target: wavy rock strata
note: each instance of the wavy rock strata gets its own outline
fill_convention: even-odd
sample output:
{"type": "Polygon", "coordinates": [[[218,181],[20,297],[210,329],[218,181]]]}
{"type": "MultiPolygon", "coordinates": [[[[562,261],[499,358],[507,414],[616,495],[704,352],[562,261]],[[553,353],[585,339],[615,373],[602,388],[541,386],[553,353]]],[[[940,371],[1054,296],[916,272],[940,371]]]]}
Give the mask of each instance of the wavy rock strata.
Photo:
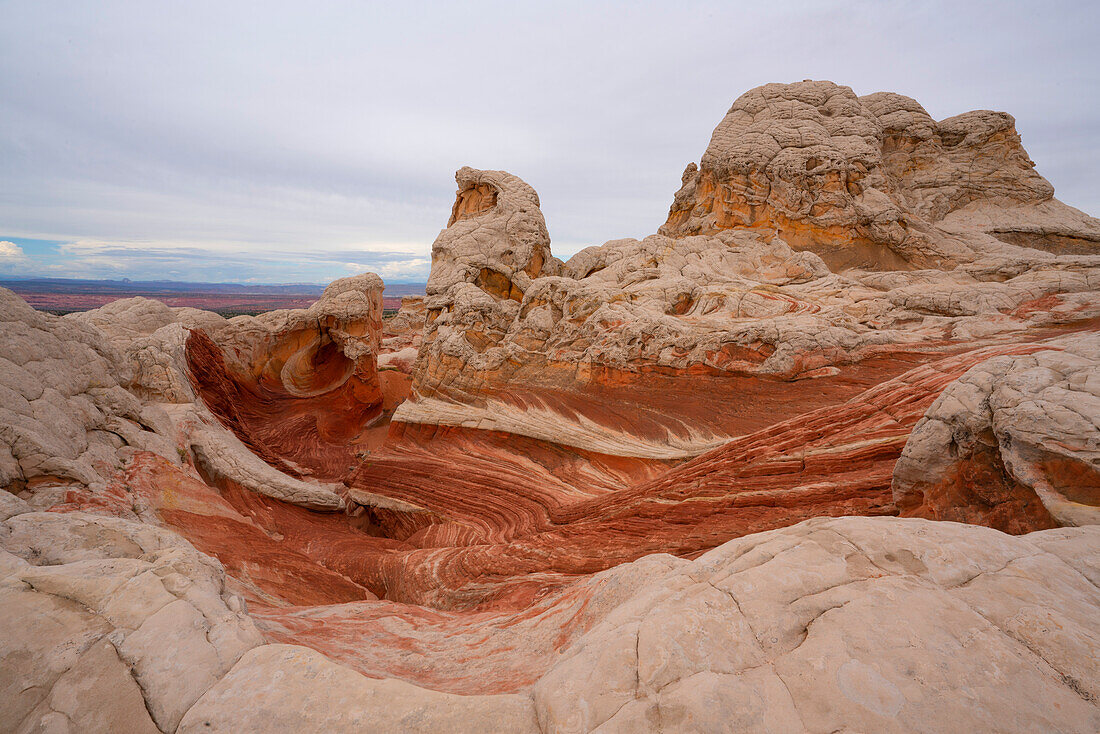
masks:
{"type": "Polygon", "coordinates": [[[409,397],[395,415],[397,422],[503,431],[603,454],[662,460],[687,458],[752,428],[761,395],[781,393],[773,411],[806,390],[771,386],[816,377],[824,387],[848,365],[872,367],[875,358],[909,359],[953,344],[996,343],[1046,325],[1086,323],[1100,315],[1095,291],[1100,280],[1100,222],[1053,199],[1053,187],[1034,171],[1007,114],[975,111],[936,124],[913,100],[889,93],[863,97],[828,82],[765,86],[741,97],[717,129],[699,170],[690,171],[660,234],[587,248],[563,265],[553,258],[537,196],[528,184],[507,173],[462,168],[452,217],[434,244],[424,337],[409,397]],[[717,416],[689,385],[700,385],[740,416],[717,416]],[[753,378],[753,405],[739,406],[745,375],[753,378]]]}
{"type": "MultiPolygon", "coordinates": [[[[9,624],[0,638],[9,673],[5,729],[71,726],[130,731],[238,731],[252,728],[349,730],[370,725],[401,731],[552,731],[712,729],[735,725],[745,731],[921,730],[984,729],[989,721],[1010,721],[1014,730],[1085,731],[1100,725],[1100,711],[1093,702],[1100,688],[1089,663],[1099,651],[1095,629],[1100,538],[1093,529],[1060,529],[1014,538],[987,529],[917,520],[872,519],[816,520],[731,542],[692,561],[656,555],[580,582],[572,594],[602,602],[581,631],[569,635],[544,657],[537,679],[514,692],[458,696],[392,680],[370,679],[306,647],[263,643],[240,598],[226,593],[221,568],[169,533],[125,520],[18,511],[1,526],[3,593],[10,620],[31,622],[48,614],[51,626],[30,638],[9,624]],[[113,695],[103,702],[88,684],[110,685],[113,695]],[[1000,671],[1001,680],[989,688],[982,684],[991,669],[1000,671]],[[1027,704],[1038,693],[1044,706],[1027,704]]],[[[565,593],[542,604],[541,635],[570,622],[551,613],[570,598],[565,593]]],[[[495,629],[481,620],[488,646],[511,625],[495,629]]]]}
{"type": "Polygon", "coordinates": [[[1007,114],[979,111],[936,122],[912,99],[808,82],[765,86],[741,97],[718,127],[699,166],[690,166],[660,233],[584,249],[566,263],[554,258],[536,191],[510,173],[462,168],[452,215],[434,245],[428,293],[384,320],[381,279],[371,273],[333,282],[313,307],[231,319],[136,298],[62,318],[40,313],[0,288],[0,686],[2,731],[616,731],[1094,731],[1100,728],[1100,544],[1096,466],[1100,440],[1100,223],[1054,200],[1052,186],[1036,173],[1007,114]]]}

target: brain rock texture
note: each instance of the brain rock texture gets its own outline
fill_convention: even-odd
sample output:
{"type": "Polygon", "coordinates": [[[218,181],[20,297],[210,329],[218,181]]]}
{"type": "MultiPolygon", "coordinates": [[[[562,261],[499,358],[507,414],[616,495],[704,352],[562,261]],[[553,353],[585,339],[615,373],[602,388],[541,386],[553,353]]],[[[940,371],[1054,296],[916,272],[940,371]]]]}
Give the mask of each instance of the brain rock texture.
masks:
{"type": "Polygon", "coordinates": [[[384,315],[382,279],[370,273],[334,281],[312,307],[231,318],[136,297],[64,318],[35,311],[9,290],[0,292],[0,732],[408,732],[1100,732],[1100,222],[1060,202],[1027,155],[1010,114],[977,110],[936,122],[911,98],[810,81],[762,86],[736,99],[698,162],[689,165],[658,233],[585,247],[565,262],[555,256],[536,190],[511,172],[461,168],[454,204],[434,245],[427,291],[384,315]]]}

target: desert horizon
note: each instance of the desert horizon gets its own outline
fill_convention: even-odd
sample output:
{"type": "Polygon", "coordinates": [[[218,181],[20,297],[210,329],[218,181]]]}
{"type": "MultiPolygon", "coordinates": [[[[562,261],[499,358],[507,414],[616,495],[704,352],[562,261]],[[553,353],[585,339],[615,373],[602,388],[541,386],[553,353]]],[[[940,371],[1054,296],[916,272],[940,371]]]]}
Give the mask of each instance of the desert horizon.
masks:
{"type": "MultiPolygon", "coordinates": [[[[10,289],[35,308],[59,315],[95,309],[121,299],[139,297],[157,300],[171,307],[190,307],[206,309],[222,315],[253,315],[277,309],[307,308],[319,299],[327,284],[292,283],[288,284],[206,283],[166,280],[161,281],[97,280],[26,276],[22,278],[0,279],[0,287],[10,289]]],[[[426,283],[389,283],[383,296],[384,310],[393,314],[401,307],[401,297],[423,295],[426,283]]]]}

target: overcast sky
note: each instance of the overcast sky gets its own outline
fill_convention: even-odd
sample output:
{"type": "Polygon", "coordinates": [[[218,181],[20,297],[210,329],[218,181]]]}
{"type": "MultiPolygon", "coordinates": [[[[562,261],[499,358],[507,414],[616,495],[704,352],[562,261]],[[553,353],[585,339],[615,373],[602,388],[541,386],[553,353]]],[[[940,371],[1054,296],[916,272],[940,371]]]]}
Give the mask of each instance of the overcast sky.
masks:
{"type": "Polygon", "coordinates": [[[215,281],[322,282],[370,269],[391,281],[425,280],[432,241],[447,221],[458,167],[502,168],[522,177],[538,190],[556,254],[563,257],[608,239],[651,234],[662,224],[686,163],[699,160],[712,131],[737,96],[760,83],[829,78],[862,94],[887,90],[915,97],[937,120],[976,108],[1012,112],[1028,152],[1064,202],[1100,214],[1100,3],[1094,2],[637,2],[392,2],[88,2],[0,1],[0,274],[215,281]]]}

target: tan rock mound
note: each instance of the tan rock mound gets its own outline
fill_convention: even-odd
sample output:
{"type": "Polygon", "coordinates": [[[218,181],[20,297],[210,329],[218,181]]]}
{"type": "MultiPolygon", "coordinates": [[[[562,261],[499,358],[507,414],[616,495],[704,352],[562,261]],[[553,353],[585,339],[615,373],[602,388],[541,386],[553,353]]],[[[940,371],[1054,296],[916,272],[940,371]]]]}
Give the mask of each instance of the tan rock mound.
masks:
{"type": "Polygon", "coordinates": [[[406,296],[401,298],[401,305],[397,313],[383,322],[381,349],[383,353],[400,351],[410,347],[419,348],[427,314],[425,298],[421,296],[406,296]]]}
{"type": "Polygon", "coordinates": [[[561,265],[550,254],[550,240],[534,189],[517,177],[502,171],[480,171],[464,166],[455,175],[459,188],[447,227],[433,244],[431,274],[427,286],[430,312],[447,307],[447,291],[458,283],[472,283],[498,299],[507,298],[519,301],[532,280],[542,275],[556,275],[561,265]]]}
{"type": "Polygon", "coordinates": [[[913,99],[890,92],[857,97],[850,88],[822,80],[789,84],[767,84],[739,97],[715,131],[699,166],[689,165],[661,233],[676,237],[748,227],[779,235],[796,249],[817,251],[833,269],[856,267],[887,270],[946,266],[971,260],[991,244],[960,236],[959,224],[992,233],[1011,243],[1063,253],[1097,253],[1100,249],[1100,230],[1095,221],[1053,199],[1054,188],[1034,170],[1009,114],[978,110],[937,122],[913,99]],[[977,221],[990,209],[1001,213],[988,222],[977,221]],[[955,215],[949,227],[936,226],[950,215],[955,215]]]}
{"type": "MultiPolygon", "coordinates": [[[[404,424],[449,426],[514,433],[598,453],[665,460],[695,455],[756,426],[743,419],[752,408],[737,377],[766,376],[787,382],[836,377],[842,368],[882,358],[999,341],[1054,324],[1084,324],[1100,314],[1100,255],[1059,255],[1007,245],[970,229],[995,244],[988,253],[951,269],[832,272],[815,252],[797,250],[772,230],[739,226],[708,236],[653,235],[642,240],[618,240],[582,250],[560,269],[563,275],[521,276],[517,290],[506,293],[478,278],[482,268],[513,246],[493,211],[454,222],[436,241],[426,327],[409,397],[394,414],[404,424]],[[717,415],[691,385],[706,384],[704,394],[738,406],[734,414],[717,415]],[[645,417],[625,425],[618,417],[627,412],[645,417]]],[[[532,191],[516,178],[493,173],[501,192],[512,186],[527,218],[542,225],[532,191]]],[[[497,269],[515,273],[512,260],[497,269]]],[[[465,178],[480,180],[466,168],[465,178]]],[[[792,396],[805,390],[791,385],[792,396]]]]}
{"type": "Polygon", "coordinates": [[[39,731],[59,727],[64,731],[175,731],[185,712],[251,648],[264,642],[239,597],[226,590],[224,570],[215,560],[199,553],[175,533],[152,526],[93,515],[25,512],[12,516],[0,528],[0,593],[6,621],[0,628],[0,685],[5,703],[0,712],[0,727],[5,731],[39,731]]]}
{"type": "Polygon", "coordinates": [[[167,415],[156,406],[146,405],[124,388],[131,380],[131,366],[96,327],[36,311],[8,289],[0,290],[0,486],[17,493],[25,491],[44,507],[62,500],[68,490],[90,487],[100,492],[120,463],[118,450],[127,446],[154,452],[178,462],[173,442],[164,437],[170,433],[167,415]]]}
{"type": "Polygon", "coordinates": [[[1049,531],[1015,539],[985,528],[887,519],[810,520],[799,525],[734,541],[682,565],[663,579],[646,586],[573,645],[532,691],[543,731],[745,731],[749,732],[910,731],[1087,731],[1098,727],[1097,678],[1090,662],[1097,649],[1097,589],[1090,581],[1099,535],[1096,528],[1049,531]],[[1043,706],[1031,705],[1039,691],[1043,706]]]}
{"type": "Polygon", "coordinates": [[[187,371],[199,396],[220,422],[270,465],[294,477],[313,476],[330,481],[340,478],[352,465],[366,431],[383,416],[383,393],[377,367],[382,327],[382,280],[372,273],[334,281],[309,309],[278,310],[251,317],[236,317],[212,333],[193,328],[186,342],[187,371]]]}
{"type": "MultiPolygon", "coordinates": [[[[1095,528],[1066,528],[1013,537],[980,527],[888,518],[819,519],[733,541],[690,561],[659,555],[607,571],[544,600],[541,615],[480,619],[482,646],[507,645],[517,624],[540,624],[542,636],[569,635],[573,641],[552,653],[538,679],[510,693],[459,696],[392,679],[371,679],[306,647],[264,643],[241,599],[227,590],[221,567],[168,531],[108,517],[18,511],[0,525],[0,590],[9,623],[0,627],[0,686],[6,693],[0,724],[12,732],[54,727],[124,731],[341,731],[378,726],[395,731],[481,732],[696,731],[936,731],[1026,731],[1091,731],[1100,725],[1100,682],[1091,663],[1100,651],[1100,536],[1095,528]],[[554,612],[593,605],[584,630],[572,637],[572,615],[554,612]]],[[[405,628],[407,650],[448,644],[448,638],[415,637],[425,626],[405,628]]]]}
{"type": "Polygon", "coordinates": [[[1051,349],[1024,356],[993,358],[973,368],[943,392],[914,429],[896,465],[893,484],[894,500],[903,515],[984,524],[1014,533],[1063,525],[1100,524],[1100,335],[1090,333],[1051,342],[1051,349]]]}
{"type": "Polygon", "coordinates": [[[344,507],[339,485],[313,479],[310,474],[342,474],[353,464],[355,447],[346,443],[381,414],[383,401],[376,367],[381,315],[381,279],[371,274],[334,283],[313,308],[227,320],[195,309],[173,309],[148,299],[126,299],[86,313],[59,318],[35,311],[9,291],[0,291],[2,317],[0,387],[10,398],[0,410],[0,484],[43,508],[64,502],[90,502],[120,509],[140,504],[127,484],[117,481],[135,451],[151,451],[192,472],[190,461],[212,482],[233,485],[307,507],[332,510],[344,507]],[[222,369],[196,381],[187,346],[192,338],[203,342],[222,369]],[[274,405],[282,421],[255,409],[256,405],[274,405]],[[302,434],[306,423],[318,426],[302,434]]]}

